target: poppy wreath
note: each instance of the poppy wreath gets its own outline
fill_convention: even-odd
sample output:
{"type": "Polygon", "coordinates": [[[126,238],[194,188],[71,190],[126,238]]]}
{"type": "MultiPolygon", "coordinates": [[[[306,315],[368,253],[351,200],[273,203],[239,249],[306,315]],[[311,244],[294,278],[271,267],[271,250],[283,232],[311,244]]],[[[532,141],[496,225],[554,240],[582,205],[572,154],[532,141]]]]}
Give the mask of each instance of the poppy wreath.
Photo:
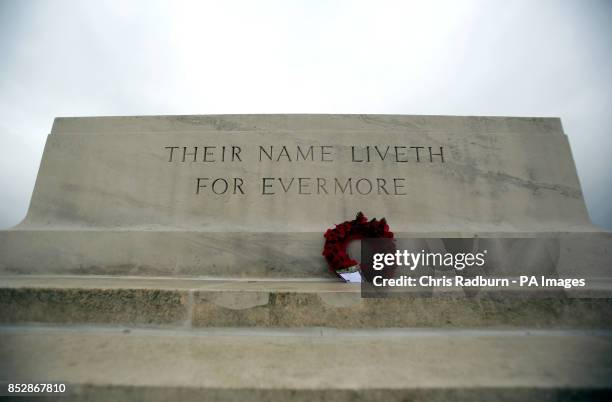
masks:
{"type": "Polygon", "coordinates": [[[322,254],[328,263],[330,270],[336,275],[340,277],[338,271],[359,265],[367,280],[370,277],[371,267],[367,267],[353,259],[348,255],[347,250],[348,244],[354,240],[359,240],[367,238],[378,238],[389,239],[384,244],[385,249],[391,248],[395,251],[395,246],[393,240],[394,234],[390,230],[385,218],[378,220],[375,218],[369,221],[362,212],[359,212],[354,220],[336,224],[334,228],[328,229],[324,234],[325,242],[322,254]]]}

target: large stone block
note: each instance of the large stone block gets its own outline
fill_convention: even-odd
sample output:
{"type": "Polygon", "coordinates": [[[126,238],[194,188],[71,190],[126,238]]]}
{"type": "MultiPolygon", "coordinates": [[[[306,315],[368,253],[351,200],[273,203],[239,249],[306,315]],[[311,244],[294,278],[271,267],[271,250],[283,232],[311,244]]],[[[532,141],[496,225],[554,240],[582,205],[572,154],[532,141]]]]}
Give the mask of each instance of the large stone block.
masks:
{"type": "Polygon", "coordinates": [[[555,290],[537,297],[524,297],[484,292],[468,299],[460,289],[424,297],[417,296],[387,299],[361,298],[359,285],[327,281],[210,281],[194,279],[158,278],[31,276],[4,277],[0,286],[0,323],[96,324],[182,328],[235,327],[289,328],[302,327],[361,328],[450,328],[575,328],[592,329],[611,328],[612,304],[609,287],[595,291],[581,291],[570,297],[555,290]]]}
{"type": "Polygon", "coordinates": [[[347,331],[314,329],[277,331],[263,330],[225,331],[212,330],[180,331],[87,327],[2,327],[0,331],[0,376],[18,382],[67,382],[68,395],[46,396],[44,400],[73,401],[165,401],[170,400],[193,401],[268,401],[272,400],[319,401],[329,400],[338,401],[577,401],[610,400],[612,335],[606,331],[497,330],[347,331]]]}
{"type": "Polygon", "coordinates": [[[58,118],[48,138],[29,210],[23,222],[11,230],[0,232],[0,273],[107,274],[276,277],[329,277],[321,254],[322,234],[329,226],[353,217],[359,210],[372,217],[386,217],[398,236],[465,236],[584,235],[605,246],[592,260],[597,267],[611,242],[589,221],[568,142],[558,119],[536,118],[350,115],[233,115],[225,116],[189,116],[58,118]]]}

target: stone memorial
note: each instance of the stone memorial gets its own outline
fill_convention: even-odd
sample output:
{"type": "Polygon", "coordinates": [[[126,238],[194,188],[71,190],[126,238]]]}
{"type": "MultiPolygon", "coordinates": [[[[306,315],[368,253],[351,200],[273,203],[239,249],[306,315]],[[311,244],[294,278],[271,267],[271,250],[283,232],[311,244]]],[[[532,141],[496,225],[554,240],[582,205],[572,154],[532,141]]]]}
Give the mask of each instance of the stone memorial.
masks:
{"type": "Polygon", "coordinates": [[[57,118],[48,138],[27,217],[16,228],[0,233],[0,268],[3,272],[50,274],[169,275],[240,277],[330,277],[320,256],[323,230],[352,216],[359,210],[372,217],[386,217],[397,236],[460,237],[599,232],[589,221],[567,139],[557,118],[523,118],[345,115],[238,115],[222,116],[57,118]]]}
{"type": "Polygon", "coordinates": [[[567,137],[558,118],[369,115],[209,115],[203,116],[82,117],[56,118],[47,140],[27,217],[18,225],[0,234],[0,378],[18,381],[65,381],[76,400],[218,400],[323,399],[346,400],[517,400],[609,397],[612,389],[610,318],[612,311],[610,280],[612,235],[590,223],[567,137]],[[575,293],[526,299],[451,292],[381,300],[362,298],[359,285],[342,282],[330,272],[322,254],[325,230],[354,216],[360,210],[368,217],[386,218],[397,239],[450,238],[552,238],[559,242],[559,276],[587,276],[590,286],[575,293]]]}

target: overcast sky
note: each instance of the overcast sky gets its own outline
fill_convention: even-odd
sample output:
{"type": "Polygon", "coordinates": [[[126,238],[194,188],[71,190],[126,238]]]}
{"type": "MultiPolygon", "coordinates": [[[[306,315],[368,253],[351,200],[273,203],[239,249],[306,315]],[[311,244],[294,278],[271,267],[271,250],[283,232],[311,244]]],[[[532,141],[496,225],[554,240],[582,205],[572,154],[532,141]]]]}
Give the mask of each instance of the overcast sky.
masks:
{"type": "Polygon", "coordinates": [[[353,113],[560,116],[570,141],[591,218],[596,224],[612,230],[612,1],[400,1],[244,1],[191,2],[175,1],[48,1],[0,0],[0,229],[16,225],[26,214],[46,138],[55,116],[251,113],[353,113]]]}

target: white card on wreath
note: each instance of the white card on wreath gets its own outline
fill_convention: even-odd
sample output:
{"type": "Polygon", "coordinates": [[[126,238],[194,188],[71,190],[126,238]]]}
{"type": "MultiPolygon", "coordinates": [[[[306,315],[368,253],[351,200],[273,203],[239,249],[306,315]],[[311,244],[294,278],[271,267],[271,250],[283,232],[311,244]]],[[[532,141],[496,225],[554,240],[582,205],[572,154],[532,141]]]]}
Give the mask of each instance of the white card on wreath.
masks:
{"type": "Polygon", "coordinates": [[[355,283],[361,283],[362,279],[361,274],[359,269],[359,265],[355,265],[344,270],[338,271],[338,274],[346,281],[344,282],[355,283]]]}

